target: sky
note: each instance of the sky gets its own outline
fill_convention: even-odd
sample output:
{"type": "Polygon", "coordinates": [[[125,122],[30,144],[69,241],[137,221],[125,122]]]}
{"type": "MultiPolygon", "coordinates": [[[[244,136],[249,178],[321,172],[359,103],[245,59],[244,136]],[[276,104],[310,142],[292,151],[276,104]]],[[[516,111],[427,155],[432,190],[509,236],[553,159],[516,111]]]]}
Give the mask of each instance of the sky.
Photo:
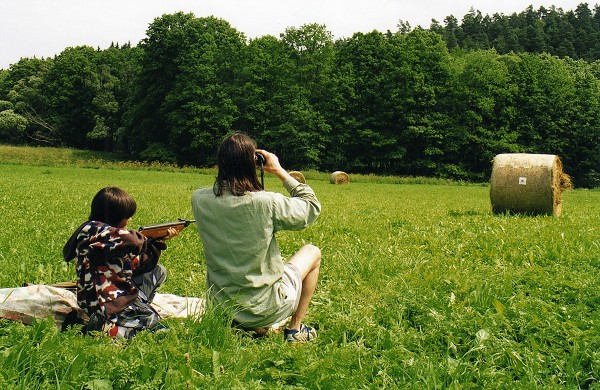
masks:
{"type": "Polygon", "coordinates": [[[433,18],[442,24],[446,16],[453,15],[459,20],[472,8],[490,16],[496,13],[508,15],[521,12],[531,5],[536,9],[542,6],[548,8],[552,5],[565,11],[574,10],[580,3],[587,3],[592,12],[596,3],[591,1],[571,0],[512,0],[494,1],[460,0],[220,0],[0,0],[0,69],[6,69],[21,58],[38,58],[53,57],[68,47],[87,45],[102,49],[109,47],[112,42],[122,44],[128,42],[135,46],[145,37],[148,26],[155,18],[180,11],[193,14],[197,17],[213,16],[226,20],[229,24],[250,39],[270,34],[277,37],[289,27],[297,27],[311,23],[324,24],[335,38],[351,37],[355,32],[396,31],[400,20],[409,23],[411,27],[421,26],[428,29],[433,18]]]}

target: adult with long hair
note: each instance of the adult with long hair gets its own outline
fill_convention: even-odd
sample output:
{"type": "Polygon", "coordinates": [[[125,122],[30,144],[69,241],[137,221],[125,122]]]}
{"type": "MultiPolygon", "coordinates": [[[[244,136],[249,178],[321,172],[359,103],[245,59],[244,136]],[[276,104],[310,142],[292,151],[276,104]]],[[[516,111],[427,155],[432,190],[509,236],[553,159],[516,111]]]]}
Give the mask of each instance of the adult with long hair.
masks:
{"type": "Polygon", "coordinates": [[[321,263],[321,250],[310,243],[300,249],[285,263],[276,242],[275,232],[286,230],[300,230],[312,224],[320,214],[321,206],[314,192],[308,185],[300,183],[283,169],[276,155],[256,148],[256,143],[244,133],[234,133],[224,139],[218,151],[218,174],[213,187],[196,189],[192,197],[192,207],[205,255],[209,296],[217,302],[231,308],[234,322],[246,329],[251,329],[262,335],[271,326],[282,322],[291,316],[290,322],[284,330],[284,338],[289,342],[308,341],[316,338],[316,330],[302,323],[316,287],[321,263]],[[264,157],[263,170],[278,177],[290,196],[264,190],[257,176],[256,153],[264,157]]]}

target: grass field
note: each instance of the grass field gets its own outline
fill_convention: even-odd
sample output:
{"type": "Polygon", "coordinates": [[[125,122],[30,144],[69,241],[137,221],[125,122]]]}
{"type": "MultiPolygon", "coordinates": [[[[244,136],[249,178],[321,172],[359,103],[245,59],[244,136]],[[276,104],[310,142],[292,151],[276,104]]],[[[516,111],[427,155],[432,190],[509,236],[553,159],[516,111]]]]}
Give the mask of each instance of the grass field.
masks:
{"type": "MultiPolygon", "coordinates": [[[[302,232],[284,232],[277,236],[283,255],[287,257],[308,241],[322,248],[323,260],[319,284],[306,321],[320,331],[317,342],[294,346],[286,345],[279,334],[258,340],[232,330],[218,307],[209,307],[202,319],[165,320],[171,331],[161,334],[142,333],[129,342],[83,336],[75,329],[61,333],[50,319],[27,325],[0,319],[0,386],[12,389],[131,389],[238,388],[242,389],[473,388],[600,388],[600,190],[575,190],[564,193],[563,217],[491,215],[488,186],[421,179],[381,178],[351,175],[349,186],[329,185],[328,175],[314,172],[306,175],[324,207],[318,222],[302,232]]],[[[190,194],[196,187],[212,185],[215,172],[119,162],[106,157],[66,150],[0,147],[0,288],[19,286],[24,283],[48,284],[74,279],[74,264],[65,264],[61,255],[64,242],[88,214],[91,198],[103,186],[117,184],[135,196],[139,207],[130,227],[191,217],[190,194]]],[[[171,241],[161,260],[169,274],[160,292],[203,297],[205,281],[202,247],[193,226],[171,241]]],[[[282,191],[279,181],[269,177],[265,183],[268,190],[282,191]]]]}

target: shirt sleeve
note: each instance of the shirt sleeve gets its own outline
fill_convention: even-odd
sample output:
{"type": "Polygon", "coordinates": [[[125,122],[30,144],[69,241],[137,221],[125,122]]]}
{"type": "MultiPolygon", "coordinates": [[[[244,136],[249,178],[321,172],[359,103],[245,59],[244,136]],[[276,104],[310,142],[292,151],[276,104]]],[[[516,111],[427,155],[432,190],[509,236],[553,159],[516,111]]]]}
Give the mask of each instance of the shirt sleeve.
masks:
{"type": "Polygon", "coordinates": [[[274,231],[287,230],[300,230],[310,225],[315,222],[319,215],[321,210],[321,205],[312,189],[307,184],[301,183],[293,178],[288,178],[283,182],[284,188],[290,193],[290,198],[277,193],[273,200],[273,209],[274,231]]]}
{"type": "Polygon", "coordinates": [[[107,226],[92,238],[93,243],[89,247],[94,247],[104,252],[103,258],[106,263],[119,268],[131,269],[135,274],[147,272],[155,267],[159,259],[162,250],[166,248],[166,244],[160,241],[148,239],[138,231],[121,229],[107,226]]]}
{"type": "Polygon", "coordinates": [[[135,256],[132,260],[132,270],[134,275],[136,275],[150,271],[155,268],[159,260],[162,251],[167,247],[164,241],[155,239],[147,238],[137,230],[130,230],[131,236],[134,242],[139,242],[139,245],[132,245],[136,249],[135,256]]]}

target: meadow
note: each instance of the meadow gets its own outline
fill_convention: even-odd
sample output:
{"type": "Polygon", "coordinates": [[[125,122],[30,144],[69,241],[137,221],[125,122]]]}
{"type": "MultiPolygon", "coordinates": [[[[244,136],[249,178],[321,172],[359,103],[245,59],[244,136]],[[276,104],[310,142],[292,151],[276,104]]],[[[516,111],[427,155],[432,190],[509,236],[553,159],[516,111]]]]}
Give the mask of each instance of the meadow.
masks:
{"type": "MultiPolygon", "coordinates": [[[[277,238],[284,256],[289,256],[306,242],[320,246],[323,256],[320,280],[306,322],[318,328],[319,337],[315,342],[291,346],[277,333],[258,340],[232,328],[220,307],[209,305],[203,318],[167,319],[168,332],[155,334],[144,332],[129,341],[82,335],[77,327],[62,333],[50,318],[28,325],[0,319],[0,387],[14,389],[174,389],[194,388],[235,389],[499,388],[600,388],[600,191],[576,189],[564,193],[563,216],[492,215],[487,184],[452,183],[441,180],[350,175],[349,185],[330,185],[327,173],[306,172],[307,182],[315,191],[324,208],[318,222],[302,232],[281,232],[277,238]]],[[[131,227],[191,217],[190,197],[195,188],[212,185],[215,171],[125,162],[100,155],[61,149],[0,148],[0,288],[16,287],[26,283],[50,284],[74,279],[74,265],[62,261],[62,247],[75,228],[88,217],[91,197],[107,184],[124,187],[139,203],[131,227]]],[[[169,273],[161,292],[189,296],[204,296],[205,271],[202,247],[193,226],[172,240],[161,258],[169,273]]],[[[264,178],[267,190],[282,192],[282,185],[273,177],[264,178]]]]}

